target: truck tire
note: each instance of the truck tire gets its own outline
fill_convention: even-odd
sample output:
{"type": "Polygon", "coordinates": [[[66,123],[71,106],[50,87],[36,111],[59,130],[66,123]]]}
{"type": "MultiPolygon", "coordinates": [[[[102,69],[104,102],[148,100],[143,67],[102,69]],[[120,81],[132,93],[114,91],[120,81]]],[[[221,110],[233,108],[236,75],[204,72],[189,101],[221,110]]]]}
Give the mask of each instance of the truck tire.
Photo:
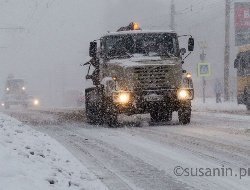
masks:
{"type": "Polygon", "coordinates": [[[118,125],[118,114],[116,110],[114,105],[110,102],[111,103],[107,103],[104,116],[105,118],[105,120],[108,125],[108,126],[113,127],[117,127],[118,125]]]}
{"type": "Polygon", "coordinates": [[[90,88],[85,90],[85,95],[86,101],[85,99],[86,114],[87,122],[91,124],[103,124],[103,102],[102,91],[101,93],[100,89],[94,88],[90,88]],[[94,97],[93,97],[93,93],[96,96],[94,97]],[[95,101],[92,98],[96,98],[95,101]]]}
{"type": "Polygon", "coordinates": [[[91,124],[103,124],[102,118],[102,114],[103,115],[101,110],[98,108],[99,106],[88,105],[87,107],[88,102],[86,102],[86,114],[87,122],[91,124]]]}
{"type": "Polygon", "coordinates": [[[151,122],[158,122],[159,120],[159,115],[158,111],[151,111],[150,114],[151,122]]]}
{"type": "Polygon", "coordinates": [[[165,116],[164,120],[167,121],[172,121],[172,111],[168,111],[165,115],[165,116]]]}
{"type": "Polygon", "coordinates": [[[250,104],[249,104],[247,105],[246,106],[248,111],[250,111],[250,104]]]}
{"type": "Polygon", "coordinates": [[[180,108],[178,112],[178,116],[180,124],[185,125],[190,123],[191,119],[191,107],[183,107],[181,108],[180,108]]]}

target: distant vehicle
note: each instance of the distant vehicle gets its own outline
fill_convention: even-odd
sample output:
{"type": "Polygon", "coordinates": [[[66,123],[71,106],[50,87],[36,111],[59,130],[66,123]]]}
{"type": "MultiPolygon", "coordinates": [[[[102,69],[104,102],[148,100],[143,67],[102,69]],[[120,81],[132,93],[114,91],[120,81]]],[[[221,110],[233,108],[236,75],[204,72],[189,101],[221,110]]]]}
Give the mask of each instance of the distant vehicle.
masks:
{"type": "Polygon", "coordinates": [[[246,47],[241,49],[240,50],[234,63],[234,67],[237,68],[237,99],[239,104],[245,104],[248,110],[250,110],[250,46],[246,47]]]}
{"type": "Polygon", "coordinates": [[[98,123],[107,122],[110,126],[114,126],[117,122],[117,116],[122,113],[128,115],[149,113],[153,122],[171,121],[172,117],[172,112],[177,111],[181,125],[190,123],[191,115],[191,100],[193,99],[194,91],[191,75],[186,72],[182,67],[184,60],[194,49],[194,40],[191,35],[182,35],[189,36],[188,45],[189,54],[184,58],[182,58],[186,52],[186,48],[179,48],[179,36],[173,31],[145,31],[140,28],[139,24],[133,22],[113,33],[109,33],[101,37],[100,40],[91,42],[90,45],[89,54],[92,59],[84,65],[94,66],[94,73],[86,75],[86,79],[92,79],[94,86],[85,90],[86,106],[86,115],[89,122],[94,123],[98,123]]]}
{"type": "Polygon", "coordinates": [[[26,108],[30,106],[37,106],[40,104],[39,100],[33,97],[28,95],[26,91],[27,90],[23,79],[16,79],[12,77],[8,77],[8,78],[5,85],[4,94],[2,104],[2,106],[6,108],[4,109],[8,109],[13,105],[20,105],[26,108]]]}

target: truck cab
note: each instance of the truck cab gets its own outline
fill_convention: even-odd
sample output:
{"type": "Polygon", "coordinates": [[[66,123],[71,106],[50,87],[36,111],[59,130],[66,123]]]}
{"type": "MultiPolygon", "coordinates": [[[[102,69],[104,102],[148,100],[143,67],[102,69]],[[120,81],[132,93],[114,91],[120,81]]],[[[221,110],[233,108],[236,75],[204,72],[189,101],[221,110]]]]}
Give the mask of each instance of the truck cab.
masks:
{"type": "MultiPolygon", "coordinates": [[[[90,55],[92,58],[87,64],[94,67],[93,73],[87,75],[86,79],[92,79],[95,87],[89,88],[85,90],[86,104],[86,113],[87,117],[90,122],[106,122],[111,125],[117,122],[117,115],[122,113],[128,115],[149,113],[153,122],[167,121],[172,120],[172,111],[178,111],[180,123],[187,124],[190,122],[191,114],[191,103],[194,93],[191,75],[181,68],[184,62],[182,57],[186,51],[184,48],[180,49],[178,40],[179,36],[174,31],[142,31],[137,23],[131,23],[129,26],[120,28],[117,32],[107,34],[101,37],[98,44],[96,41],[90,42],[90,55]]],[[[191,36],[189,39],[189,51],[193,51],[194,45],[194,41],[191,36]]]]}

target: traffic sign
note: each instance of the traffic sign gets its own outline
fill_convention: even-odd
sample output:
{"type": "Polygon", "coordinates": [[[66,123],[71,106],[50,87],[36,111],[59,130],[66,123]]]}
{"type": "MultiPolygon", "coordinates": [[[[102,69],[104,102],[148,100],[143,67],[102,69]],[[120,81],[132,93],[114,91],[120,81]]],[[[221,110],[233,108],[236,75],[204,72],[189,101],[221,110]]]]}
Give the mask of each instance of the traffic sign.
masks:
{"type": "Polygon", "coordinates": [[[198,77],[207,77],[211,76],[211,68],[209,63],[199,63],[198,66],[198,77]]]}

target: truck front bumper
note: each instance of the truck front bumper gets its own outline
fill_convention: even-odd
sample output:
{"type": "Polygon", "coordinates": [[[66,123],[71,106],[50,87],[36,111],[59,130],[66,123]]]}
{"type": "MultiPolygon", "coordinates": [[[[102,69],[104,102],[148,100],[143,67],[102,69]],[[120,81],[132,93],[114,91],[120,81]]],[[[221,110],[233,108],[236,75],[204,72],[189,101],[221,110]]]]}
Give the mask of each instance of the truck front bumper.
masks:
{"type": "Polygon", "coordinates": [[[155,90],[133,91],[135,92],[130,91],[116,92],[113,95],[113,100],[119,113],[137,114],[142,113],[148,113],[151,109],[156,107],[160,107],[164,109],[170,109],[174,111],[180,110],[178,109],[183,106],[187,107],[191,106],[191,101],[194,97],[194,93],[193,89],[184,88],[182,89],[167,89],[155,90]]]}

